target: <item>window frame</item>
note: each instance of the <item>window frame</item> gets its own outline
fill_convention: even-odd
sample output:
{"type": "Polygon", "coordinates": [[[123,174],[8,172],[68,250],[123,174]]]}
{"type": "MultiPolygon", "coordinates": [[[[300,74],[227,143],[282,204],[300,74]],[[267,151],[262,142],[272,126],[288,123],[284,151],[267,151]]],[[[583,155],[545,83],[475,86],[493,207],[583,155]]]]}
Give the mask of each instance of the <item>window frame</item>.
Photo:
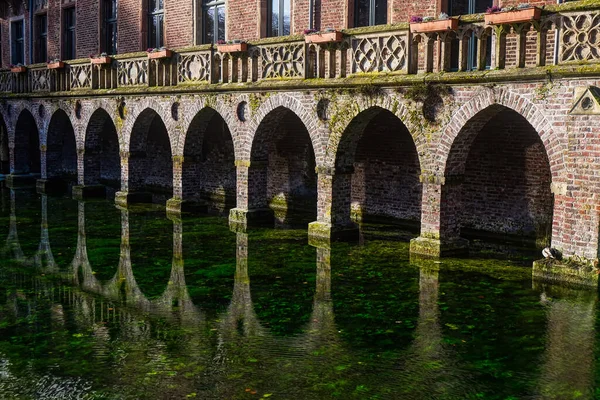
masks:
{"type": "Polygon", "coordinates": [[[76,19],[77,21],[76,12],[76,6],[70,6],[62,9],[62,59],[67,60],[76,59],[76,19]],[[72,13],[72,24],[67,26],[67,15],[72,13]],[[69,39],[71,39],[73,43],[69,43],[69,39]]]}
{"type": "Polygon", "coordinates": [[[162,3],[162,8],[159,9],[155,8],[151,10],[151,3],[159,4],[162,0],[146,0],[147,18],[147,48],[159,48],[164,46],[164,27],[165,23],[164,19],[164,0],[162,3]],[[161,20],[160,29],[154,36],[152,32],[158,17],[161,20]]]}
{"type": "Polygon", "coordinates": [[[42,12],[44,13],[35,14],[34,19],[35,41],[34,62],[39,63],[45,63],[48,59],[48,48],[47,44],[48,36],[48,16],[47,12],[42,12]],[[40,29],[42,28],[41,20],[45,19],[44,30],[40,29]]]}
{"type": "Polygon", "coordinates": [[[113,55],[118,53],[118,12],[119,0],[102,0],[101,6],[102,8],[102,37],[101,48],[103,52],[113,55]],[[111,9],[115,12],[109,16],[107,15],[111,9]],[[110,36],[109,31],[114,34],[110,36]],[[108,28],[112,26],[112,31],[108,28]]]}
{"type": "Polygon", "coordinates": [[[289,36],[292,31],[292,22],[291,17],[293,12],[292,7],[292,0],[266,0],[267,2],[267,12],[266,19],[267,23],[266,28],[266,36],[270,37],[289,36]],[[277,30],[278,30],[277,34],[273,34],[273,2],[278,1],[279,11],[279,16],[283,15],[284,18],[279,18],[277,30]],[[285,33],[285,1],[289,1],[289,7],[290,5],[289,14],[290,24],[288,33],[285,33]]]}
{"type": "Polygon", "coordinates": [[[353,9],[353,27],[362,27],[369,26],[384,25],[389,23],[389,6],[390,0],[386,0],[385,13],[385,22],[382,24],[376,24],[376,5],[377,1],[383,1],[381,0],[369,0],[368,25],[359,25],[360,14],[358,9],[360,4],[359,5],[359,0],[354,0],[353,9]]]}
{"type": "Polygon", "coordinates": [[[10,62],[12,65],[25,64],[25,21],[23,16],[21,16],[10,20],[9,26],[10,32],[9,31],[10,39],[10,62]],[[22,47],[21,52],[22,61],[15,59],[16,53],[16,42],[20,42],[22,47]],[[15,24],[21,24],[21,31],[22,35],[20,39],[16,39],[14,36],[15,32],[15,24]]]}
{"type": "MultiPolygon", "coordinates": [[[[477,60],[478,42],[480,39],[476,37],[475,33],[472,33],[468,40],[467,47],[467,62],[466,71],[472,71],[478,69],[477,60]]],[[[491,50],[492,45],[491,36],[488,36],[485,40],[488,42],[486,48],[487,52],[486,57],[486,64],[484,68],[486,70],[491,69],[491,50]]],[[[467,14],[473,14],[478,13],[477,8],[477,0],[468,0],[467,5],[467,14]]],[[[447,6],[450,15],[454,15],[453,8],[453,0],[448,0],[447,6]]],[[[489,6],[492,6],[496,2],[493,0],[487,0],[490,2],[489,6]]],[[[458,40],[454,39],[453,44],[454,46],[458,46],[458,40]]],[[[458,71],[458,68],[452,68],[451,71],[458,71]]],[[[458,54],[458,48],[454,51],[458,54]]],[[[486,7],[481,7],[482,9],[486,7]]],[[[482,0],[478,0],[482,2],[482,0]]]]}
{"type": "Polygon", "coordinates": [[[201,36],[201,40],[202,44],[206,44],[215,43],[219,40],[226,40],[226,29],[227,27],[226,18],[227,13],[226,0],[197,0],[201,2],[201,25],[202,29],[201,36]],[[219,34],[218,11],[219,7],[223,7],[225,13],[224,30],[224,34],[223,38],[219,38],[219,34]],[[207,29],[206,16],[211,13],[213,13],[213,41],[208,41],[207,29]]]}

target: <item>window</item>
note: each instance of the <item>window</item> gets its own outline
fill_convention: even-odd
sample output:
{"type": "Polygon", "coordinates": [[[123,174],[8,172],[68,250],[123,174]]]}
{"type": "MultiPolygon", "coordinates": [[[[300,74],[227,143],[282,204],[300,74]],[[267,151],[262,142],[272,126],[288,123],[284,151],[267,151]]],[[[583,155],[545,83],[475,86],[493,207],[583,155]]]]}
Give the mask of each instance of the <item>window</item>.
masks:
{"type": "Polygon", "coordinates": [[[63,14],[63,59],[68,60],[76,58],[75,43],[76,43],[75,28],[76,21],[75,20],[75,7],[64,9],[63,14]]]}
{"type": "Polygon", "coordinates": [[[46,62],[48,57],[47,56],[47,13],[42,15],[37,15],[35,18],[35,30],[36,34],[35,47],[35,62],[40,63],[46,62]]]}
{"type": "Polygon", "coordinates": [[[148,42],[148,48],[159,48],[164,45],[163,36],[164,10],[163,0],[148,0],[148,35],[149,33],[148,42]]]}
{"type": "Polygon", "coordinates": [[[268,0],[268,15],[267,36],[273,37],[274,36],[285,36],[290,34],[290,14],[291,16],[290,0],[268,0]]]}
{"type": "Polygon", "coordinates": [[[108,54],[117,54],[117,0],[103,0],[103,35],[102,50],[108,54]]]}
{"type": "Polygon", "coordinates": [[[24,22],[25,21],[21,20],[11,22],[11,63],[15,65],[25,63],[24,46],[24,22]]]}
{"type": "Polygon", "coordinates": [[[220,40],[225,40],[225,0],[203,0],[202,13],[203,43],[214,43],[220,40]]]}
{"type": "Polygon", "coordinates": [[[355,27],[378,25],[387,24],[387,0],[355,0],[355,27]]]}
{"type": "MultiPolygon", "coordinates": [[[[455,16],[460,15],[480,13],[484,13],[487,9],[493,5],[493,0],[451,0],[449,3],[449,14],[455,16]]],[[[468,41],[467,48],[467,70],[472,70],[477,68],[477,61],[478,39],[473,33],[468,41]]],[[[452,40],[451,51],[451,70],[455,71],[459,69],[459,43],[458,39],[452,40]]],[[[491,63],[491,49],[492,45],[491,40],[491,36],[488,36],[486,46],[486,56],[485,67],[490,69],[491,63]]]]}

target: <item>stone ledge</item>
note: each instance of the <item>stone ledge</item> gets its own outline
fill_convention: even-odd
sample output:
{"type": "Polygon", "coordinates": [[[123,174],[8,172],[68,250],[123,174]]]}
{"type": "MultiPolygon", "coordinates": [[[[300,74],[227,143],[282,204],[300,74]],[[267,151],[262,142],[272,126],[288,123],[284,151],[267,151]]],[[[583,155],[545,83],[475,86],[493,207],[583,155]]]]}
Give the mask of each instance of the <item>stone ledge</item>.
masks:
{"type": "Polygon", "coordinates": [[[125,207],[130,204],[143,203],[152,203],[152,194],[145,192],[126,192],[120,191],[115,194],[115,202],[118,206],[125,207]]]}
{"type": "Polygon", "coordinates": [[[245,210],[237,208],[232,208],[229,213],[229,225],[231,230],[235,232],[245,232],[248,227],[253,226],[264,226],[273,227],[274,223],[274,212],[270,209],[261,209],[245,210]]]}
{"type": "Polygon", "coordinates": [[[428,257],[442,257],[468,254],[469,246],[468,240],[461,238],[455,238],[442,241],[438,239],[419,237],[418,238],[412,239],[410,243],[410,254],[428,257]]]}
{"type": "Polygon", "coordinates": [[[102,185],[76,185],[78,186],[73,186],[72,191],[72,197],[77,200],[83,200],[93,198],[102,198],[106,196],[106,187],[102,185]]]}
{"type": "Polygon", "coordinates": [[[44,194],[60,194],[65,193],[68,189],[68,185],[65,181],[58,179],[40,179],[36,181],[36,189],[37,193],[44,194]]]}
{"type": "Polygon", "coordinates": [[[5,176],[5,180],[7,188],[15,188],[19,187],[32,186],[36,184],[37,176],[32,174],[11,174],[5,176]]]}
{"type": "Polygon", "coordinates": [[[542,259],[533,262],[533,266],[532,275],[534,279],[550,282],[558,282],[569,285],[597,288],[599,275],[598,270],[585,263],[578,263],[570,260],[562,261],[550,259],[542,259]]]}
{"type": "Polygon", "coordinates": [[[319,248],[329,248],[332,241],[357,241],[359,237],[359,228],[355,225],[340,227],[333,226],[330,224],[317,221],[308,224],[308,241],[309,245],[319,248]]]}

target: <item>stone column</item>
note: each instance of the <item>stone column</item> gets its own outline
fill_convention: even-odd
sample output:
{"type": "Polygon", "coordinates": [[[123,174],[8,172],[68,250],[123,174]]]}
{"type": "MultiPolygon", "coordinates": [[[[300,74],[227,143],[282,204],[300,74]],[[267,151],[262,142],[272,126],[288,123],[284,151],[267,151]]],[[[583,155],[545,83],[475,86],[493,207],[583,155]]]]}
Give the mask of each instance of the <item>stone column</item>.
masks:
{"type": "Polygon", "coordinates": [[[411,240],[410,249],[411,254],[435,257],[464,253],[468,251],[468,241],[459,237],[460,230],[458,215],[461,211],[460,198],[462,187],[462,176],[453,177],[449,179],[433,174],[422,174],[420,178],[423,185],[421,226],[421,233],[418,238],[411,240]]]}
{"type": "Polygon", "coordinates": [[[78,175],[77,180],[77,185],[72,188],[72,197],[79,200],[96,197],[106,197],[106,188],[99,183],[100,171],[101,166],[98,160],[99,152],[93,149],[87,150],[85,148],[77,149],[77,171],[78,175]],[[89,169],[94,169],[97,171],[89,171],[89,169]]]}
{"type": "Polygon", "coordinates": [[[47,205],[48,199],[46,195],[41,195],[41,215],[42,219],[41,224],[40,241],[37,253],[34,257],[35,263],[44,273],[54,273],[58,272],[58,267],[54,259],[50,244],[48,228],[48,207],[47,205]]]}
{"type": "Polygon", "coordinates": [[[547,284],[539,284],[534,282],[533,287],[541,292],[540,297],[540,303],[547,307],[547,328],[544,354],[541,359],[540,375],[535,398],[552,399],[574,398],[576,393],[583,399],[593,398],[595,386],[594,375],[595,359],[594,354],[596,339],[595,327],[596,323],[596,309],[597,295],[596,290],[568,288],[563,286],[547,284]]]}
{"type": "Polygon", "coordinates": [[[342,239],[353,240],[358,238],[358,227],[351,219],[350,207],[351,205],[351,184],[353,169],[351,168],[333,170],[332,168],[317,167],[318,181],[317,185],[318,193],[317,216],[317,221],[310,223],[308,228],[309,240],[310,244],[317,247],[326,246],[331,240],[342,239]]]}
{"type": "Polygon", "coordinates": [[[183,198],[182,176],[183,170],[184,156],[180,155],[176,155],[172,157],[173,171],[173,197],[170,199],[168,199],[166,204],[167,214],[180,214],[182,206],[183,198]]]}
{"type": "Polygon", "coordinates": [[[118,191],[115,195],[115,203],[120,206],[125,207],[129,204],[136,203],[152,203],[152,197],[150,193],[136,192],[131,192],[129,189],[129,163],[131,154],[128,152],[121,152],[120,156],[121,158],[121,191],[118,191]]]}
{"type": "Polygon", "coordinates": [[[6,182],[8,187],[10,188],[23,185],[34,184],[36,179],[30,173],[28,147],[20,145],[18,148],[13,140],[9,142],[9,153],[10,175],[6,175],[6,182]]]}
{"type": "Polygon", "coordinates": [[[267,163],[252,161],[252,168],[250,160],[235,160],[237,175],[237,192],[236,196],[237,200],[236,208],[230,209],[229,223],[232,230],[242,232],[246,230],[248,226],[255,225],[272,225],[274,216],[273,211],[269,209],[266,199],[266,193],[263,193],[263,183],[266,185],[267,173],[267,163]],[[252,187],[248,184],[252,175],[252,187]]]}

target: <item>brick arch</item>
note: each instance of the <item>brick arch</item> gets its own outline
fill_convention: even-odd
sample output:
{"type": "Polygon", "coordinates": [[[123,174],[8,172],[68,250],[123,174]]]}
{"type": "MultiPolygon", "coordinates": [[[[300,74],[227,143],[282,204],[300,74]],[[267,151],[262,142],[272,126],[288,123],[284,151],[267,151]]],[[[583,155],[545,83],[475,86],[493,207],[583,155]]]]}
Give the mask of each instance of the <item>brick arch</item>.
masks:
{"type": "Polygon", "coordinates": [[[11,154],[11,173],[20,172],[41,172],[42,162],[40,152],[41,142],[41,135],[39,121],[34,114],[32,108],[21,104],[15,111],[13,116],[12,129],[9,129],[9,146],[11,154]],[[27,131],[27,135],[23,134],[19,135],[18,141],[16,132],[22,115],[26,120],[26,124],[25,129],[35,129],[35,134],[31,135],[27,131]],[[29,142],[34,139],[34,142],[29,142]]]}
{"type": "Polygon", "coordinates": [[[318,166],[324,160],[326,144],[328,133],[324,125],[319,122],[316,112],[304,106],[300,101],[293,97],[285,94],[276,94],[268,98],[256,111],[253,115],[247,126],[246,134],[239,137],[233,142],[237,144],[236,155],[238,159],[245,159],[249,160],[256,134],[260,126],[266,118],[275,110],[279,108],[290,110],[297,117],[301,120],[309,134],[316,160],[318,166]]]}
{"type": "Polygon", "coordinates": [[[382,110],[386,110],[394,114],[407,129],[410,134],[417,149],[420,164],[422,169],[424,169],[425,161],[423,157],[426,152],[427,143],[424,136],[415,134],[419,130],[409,121],[408,114],[408,110],[401,99],[387,93],[379,96],[373,97],[358,96],[350,107],[344,107],[338,104],[333,106],[339,108],[341,122],[337,125],[339,129],[335,128],[336,132],[331,132],[328,140],[325,159],[324,166],[331,168],[335,167],[340,145],[345,136],[362,129],[367,125],[375,114],[382,110]],[[362,115],[367,119],[361,123],[356,119],[362,115]]]}
{"type": "Polygon", "coordinates": [[[92,117],[98,110],[102,110],[107,113],[115,126],[119,139],[120,151],[123,151],[122,144],[122,137],[121,130],[116,122],[117,120],[116,108],[114,100],[109,103],[108,99],[103,98],[92,102],[82,102],[81,118],[79,122],[81,129],[80,128],[82,134],[81,141],[82,148],[84,148],[89,124],[92,117]]]}
{"type": "MultiPolygon", "coordinates": [[[[16,125],[21,114],[26,109],[31,115],[38,131],[38,139],[41,144],[41,138],[39,137],[44,126],[43,122],[39,116],[38,110],[39,104],[35,103],[31,103],[26,101],[19,101],[15,103],[12,103],[13,107],[11,113],[12,118],[6,121],[9,134],[9,142],[14,143],[15,136],[14,136],[16,125]]],[[[46,115],[50,114],[47,111],[46,115]]]]}
{"type": "Polygon", "coordinates": [[[155,112],[161,119],[167,130],[171,149],[174,149],[177,144],[177,128],[173,122],[170,111],[165,108],[165,106],[155,99],[151,98],[144,98],[142,99],[125,99],[126,109],[130,110],[125,116],[125,120],[121,132],[123,141],[122,144],[122,151],[128,152],[131,146],[131,140],[133,129],[142,113],[149,109],[155,112]],[[133,105],[127,103],[129,102],[133,103],[133,105]]]}
{"type": "MultiPolygon", "coordinates": [[[[194,101],[190,106],[185,109],[185,113],[182,117],[182,122],[180,125],[180,133],[177,138],[176,146],[173,147],[173,155],[183,155],[184,153],[186,140],[190,131],[193,127],[192,124],[196,124],[201,113],[206,113],[207,120],[211,118],[215,115],[219,115],[224,120],[235,144],[235,136],[233,128],[237,126],[235,119],[235,111],[218,101],[213,104],[207,104],[207,100],[203,99],[198,101],[194,101]]],[[[234,144],[234,152],[236,151],[236,147],[234,144]]],[[[204,116],[200,118],[204,119],[204,116]]]]}
{"type": "MultiPolygon", "coordinates": [[[[436,163],[433,167],[436,173],[445,174],[455,169],[460,161],[453,157],[452,153],[458,147],[462,148],[469,145],[481,128],[499,112],[505,109],[510,109],[521,115],[532,127],[538,135],[543,145],[550,164],[550,168],[553,181],[563,181],[566,170],[563,153],[567,147],[564,139],[554,131],[551,124],[544,115],[543,111],[532,102],[523,96],[507,90],[494,91],[486,90],[462,106],[454,115],[443,132],[437,150],[436,163]],[[469,135],[469,131],[475,131],[473,135],[469,135]]],[[[465,160],[468,153],[468,147],[462,156],[465,160]]]]}
{"type": "Polygon", "coordinates": [[[60,111],[64,112],[68,118],[71,125],[73,129],[78,147],[79,149],[80,139],[81,139],[78,134],[80,130],[79,131],[80,122],[76,119],[74,109],[63,104],[51,104],[50,106],[44,105],[47,109],[45,117],[42,121],[41,129],[40,132],[42,132],[40,139],[40,145],[47,145],[47,136],[49,127],[52,120],[56,113],[60,111]]]}

